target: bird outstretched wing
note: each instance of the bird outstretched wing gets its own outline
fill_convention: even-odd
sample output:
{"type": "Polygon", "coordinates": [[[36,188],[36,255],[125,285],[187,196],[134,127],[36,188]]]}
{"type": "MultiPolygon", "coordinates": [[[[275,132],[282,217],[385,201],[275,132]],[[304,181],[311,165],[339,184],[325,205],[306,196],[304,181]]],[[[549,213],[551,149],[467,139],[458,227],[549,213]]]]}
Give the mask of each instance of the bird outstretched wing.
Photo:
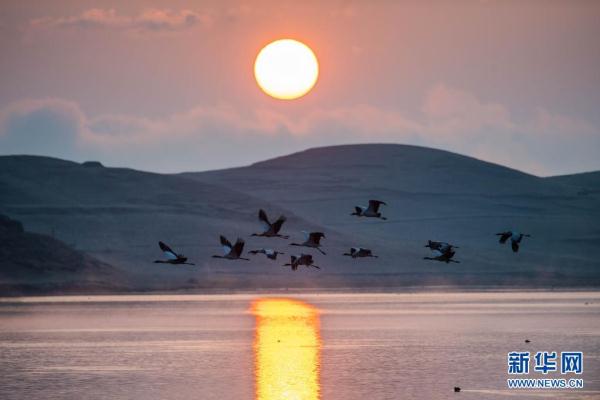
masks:
{"type": "Polygon", "coordinates": [[[283,224],[286,220],[286,217],[282,215],[273,223],[273,230],[276,235],[280,230],[283,224]]]}
{"type": "Polygon", "coordinates": [[[311,232],[309,235],[309,240],[317,244],[319,244],[321,239],[322,238],[326,236],[321,232],[311,232]]]}
{"type": "Polygon", "coordinates": [[[225,255],[229,254],[231,251],[233,246],[232,245],[225,237],[221,235],[220,238],[220,242],[221,244],[225,255]]]}
{"type": "Polygon", "coordinates": [[[499,243],[504,244],[508,239],[508,238],[512,236],[512,232],[501,232],[503,233],[498,233],[495,235],[500,236],[499,243]]]}
{"type": "Polygon", "coordinates": [[[175,260],[179,258],[177,254],[167,245],[163,242],[159,240],[159,246],[160,248],[163,252],[166,258],[171,260],[175,260]]]}
{"type": "Polygon", "coordinates": [[[513,252],[518,252],[519,248],[519,243],[515,241],[513,241],[512,240],[511,245],[513,252]]]}
{"type": "Polygon", "coordinates": [[[262,209],[260,209],[258,214],[258,218],[265,231],[266,231],[271,228],[271,224],[268,219],[266,212],[262,209]]]}
{"type": "Polygon", "coordinates": [[[385,202],[377,200],[369,200],[369,210],[370,210],[376,213],[378,212],[380,205],[387,205],[385,202]]]}
{"type": "Polygon", "coordinates": [[[243,239],[239,238],[238,238],[234,246],[233,247],[233,253],[238,256],[239,256],[242,254],[245,243],[243,239]]]}

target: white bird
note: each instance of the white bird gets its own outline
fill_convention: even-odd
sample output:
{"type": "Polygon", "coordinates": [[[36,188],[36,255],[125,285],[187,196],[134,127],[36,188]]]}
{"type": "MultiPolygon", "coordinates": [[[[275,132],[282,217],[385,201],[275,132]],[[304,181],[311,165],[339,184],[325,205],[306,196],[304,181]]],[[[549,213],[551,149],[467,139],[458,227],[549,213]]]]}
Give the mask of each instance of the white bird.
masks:
{"type": "Polygon", "coordinates": [[[302,231],[305,236],[305,241],[301,243],[290,243],[290,245],[295,246],[301,246],[315,248],[320,252],[325,255],[326,253],[320,249],[320,240],[325,237],[324,233],[320,232],[310,232],[302,231]]]}
{"type": "Polygon", "coordinates": [[[164,260],[155,260],[154,263],[182,264],[191,265],[196,265],[192,263],[187,263],[187,258],[183,254],[179,254],[175,252],[167,245],[161,241],[159,241],[159,247],[163,252],[164,256],[168,259],[164,260]]]}
{"type": "Polygon", "coordinates": [[[263,232],[259,233],[254,233],[250,236],[275,237],[279,237],[285,239],[289,239],[289,236],[278,234],[283,224],[286,220],[286,216],[281,215],[275,222],[271,223],[268,218],[266,213],[263,209],[259,209],[258,218],[263,227],[263,232]]]}
{"type": "Polygon", "coordinates": [[[216,258],[221,258],[233,260],[242,260],[251,261],[247,258],[241,257],[243,250],[245,242],[239,237],[233,246],[224,236],[220,235],[220,241],[223,248],[224,256],[214,255],[211,257],[216,258]]]}
{"type": "Polygon", "coordinates": [[[278,255],[281,254],[285,254],[285,253],[277,251],[272,250],[274,249],[270,249],[260,248],[262,249],[253,250],[249,251],[249,254],[254,254],[252,255],[261,254],[265,254],[267,258],[271,259],[272,260],[276,260],[278,255]]]}
{"type": "Polygon", "coordinates": [[[513,252],[518,252],[520,243],[524,237],[531,237],[531,234],[522,234],[517,232],[509,231],[498,233],[495,235],[500,236],[499,243],[504,244],[510,237],[511,241],[511,245],[513,252]]]}
{"type": "Polygon", "coordinates": [[[369,204],[368,207],[360,206],[355,206],[355,211],[349,215],[353,215],[361,217],[368,217],[379,218],[385,220],[388,218],[383,217],[379,211],[380,205],[387,205],[385,202],[377,200],[369,200],[369,204]]]}
{"type": "Polygon", "coordinates": [[[349,256],[353,258],[357,258],[368,257],[378,258],[378,256],[372,254],[372,250],[360,247],[353,247],[350,249],[350,253],[346,253],[342,254],[345,256],[349,256]]]}
{"type": "Polygon", "coordinates": [[[287,263],[282,266],[291,266],[292,271],[296,271],[301,264],[307,267],[312,267],[320,270],[320,267],[314,264],[313,256],[309,254],[301,254],[299,255],[291,255],[290,263],[287,263]]]}
{"type": "Polygon", "coordinates": [[[425,260],[433,260],[448,263],[460,263],[460,261],[453,260],[452,258],[455,254],[455,252],[451,250],[447,250],[446,252],[443,252],[439,250],[433,250],[435,256],[431,257],[424,257],[425,260]]]}
{"type": "Polygon", "coordinates": [[[444,242],[428,240],[428,244],[424,246],[429,248],[433,251],[434,250],[438,250],[443,253],[449,250],[451,250],[455,248],[460,248],[457,246],[455,246],[446,242],[444,242]]]}

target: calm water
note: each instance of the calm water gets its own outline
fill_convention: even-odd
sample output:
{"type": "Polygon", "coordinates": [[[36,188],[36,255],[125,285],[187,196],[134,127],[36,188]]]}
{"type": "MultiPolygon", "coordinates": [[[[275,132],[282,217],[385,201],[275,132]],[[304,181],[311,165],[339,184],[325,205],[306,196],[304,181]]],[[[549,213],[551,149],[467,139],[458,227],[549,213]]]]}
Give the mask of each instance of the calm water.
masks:
{"type": "Polygon", "coordinates": [[[0,399],[258,399],[262,400],[289,399],[361,400],[366,399],[538,399],[543,398],[600,399],[600,293],[582,293],[342,294],[280,295],[173,295],[22,298],[0,300],[0,399]],[[507,352],[516,350],[537,351],[584,351],[584,389],[565,391],[522,391],[506,389],[507,352]],[[461,386],[463,392],[453,393],[453,386],[461,386]]]}

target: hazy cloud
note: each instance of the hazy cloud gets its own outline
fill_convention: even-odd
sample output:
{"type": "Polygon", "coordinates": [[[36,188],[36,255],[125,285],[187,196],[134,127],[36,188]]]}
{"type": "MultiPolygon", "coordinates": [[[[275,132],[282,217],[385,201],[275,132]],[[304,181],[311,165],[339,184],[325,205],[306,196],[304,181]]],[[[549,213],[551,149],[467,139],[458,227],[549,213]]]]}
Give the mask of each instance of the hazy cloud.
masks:
{"type": "Polygon", "coordinates": [[[72,158],[85,130],[86,117],[75,103],[70,102],[59,99],[44,99],[42,100],[25,101],[13,104],[0,112],[0,148],[4,154],[21,154],[50,155],[58,157],[72,158]]]}
{"type": "Polygon", "coordinates": [[[44,154],[75,159],[95,157],[110,164],[162,171],[196,170],[241,165],[309,147],[344,143],[377,142],[408,143],[447,149],[534,173],[544,175],[599,168],[600,133],[586,121],[538,109],[523,121],[515,121],[506,107],[500,104],[483,102],[470,93],[442,85],[433,88],[425,95],[421,115],[409,116],[395,110],[386,110],[368,105],[357,105],[343,108],[317,109],[298,117],[293,117],[268,109],[255,109],[250,112],[243,112],[229,105],[203,106],[162,118],[145,118],[128,115],[105,115],[89,119],[75,103],[57,99],[27,101],[14,104],[0,112],[0,147],[4,154],[23,153],[44,154]],[[565,156],[564,148],[569,148],[570,157],[565,156]]]}
{"type": "Polygon", "coordinates": [[[146,9],[136,15],[130,16],[120,14],[114,9],[105,9],[93,8],[85,11],[78,15],[61,17],[43,17],[29,21],[32,28],[67,28],[90,29],[130,30],[137,31],[180,31],[200,25],[208,25],[211,19],[207,13],[201,13],[187,9],[176,11],[152,8],[146,9]]]}

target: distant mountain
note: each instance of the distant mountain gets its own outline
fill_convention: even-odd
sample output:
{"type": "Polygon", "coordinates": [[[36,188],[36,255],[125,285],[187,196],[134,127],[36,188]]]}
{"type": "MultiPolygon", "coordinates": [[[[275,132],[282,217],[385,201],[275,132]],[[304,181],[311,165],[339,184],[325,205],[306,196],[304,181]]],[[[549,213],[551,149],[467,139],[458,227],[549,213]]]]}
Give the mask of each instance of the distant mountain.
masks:
{"type": "Polygon", "coordinates": [[[94,291],[108,291],[128,287],[121,274],[111,266],[81,252],[74,250],[60,240],[44,235],[25,232],[21,223],[0,214],[0,294],[30,294],[51,292],[94,291]]]}
{"type": "Polygon", "coordinates": [[[523,173],[512,169],[444,151],[405,145],[371,144],[317,148],[262,162],[247,167],[184,175],[205,183],[217,183],[282,206],[309,220],[351,237],[351,244],[364,245],[383,255],[378,262],[368,263],[368,270],[373,282],[387,280],[402,284],[428,283],[456,285],[522,285],[539,286],[600,284],[600,269],[596,254],[600,249],[600,196],[596,193],[586,195],[578,188],[523,173]],[[456,257],[463,262],[459,265],[448,266],[420,260],[427,253],[423,247],[427,239],[445,240],[461,246],[456,257]],[[385,200],[389,205],[381,207],[388,221],[371,221],[348,216],[355,205],[365,205],[370,198],[385,200]],[[533,239],[524,241],[521,254],[512,254],[509,248],[498,245],[495,233],[509,228],[533,234],[533,239]]]}
{"type": "Polygon", "coordinates": [[[467,287],[489,286],[516,287],[567,287],[600,286],[600,264],[595,257],[600,248],[600,194],[550,178],[539,178],[512,169],[444,151],[412,146],[374,144],[317,148],[239,168],[207,172],[164,175],[119,168],[107,168],[96,162],[81,164],[41,157],[19,156],[0,157],[0,212],[22,221],[29,231],[51,234],[76,248],[112,265],[127,274],[137,289],[309,287],[368,287],[437,285],[467,287]],[[233,240],[238,236],[246,239],[246,250],[269,246],[291,255],[301,251],[315,254],[316,262],[324,269],[293,272],[280,266],[287,260],[272,261],[254,255],[251,262],[218,260],[209,256],[220,253],[219,233],[233,240]],[[250,237],[260,229],[256,215],[259,208],[264,208],[273,219],[284,213],[288,218],[282,229],[291,240],[250,237]],[[428,239],[444,240],[460,245],[456,257],[462,263],[449,265],[423,260],[430,252],[423,246],[428,239]],[[172,266],[151,262],[162,256],[156,244],[161,239],[196,262],[196,267],[172,266]],[[366,204],[372,197],[389,203],[381,208],[388,221],[362,219],[350,216],[355,204],[366,204]],[[534,235],[525,240],[518,255],[497,243],[496,232],[513,228],[534,235]],[[287,244],[303,239],[300,230],[320,230],[327,234],[322,244],[327,256],[287,244]],[[354,260],[341,255],[355,244],[370,248],[381,258],[354,260]]]}

